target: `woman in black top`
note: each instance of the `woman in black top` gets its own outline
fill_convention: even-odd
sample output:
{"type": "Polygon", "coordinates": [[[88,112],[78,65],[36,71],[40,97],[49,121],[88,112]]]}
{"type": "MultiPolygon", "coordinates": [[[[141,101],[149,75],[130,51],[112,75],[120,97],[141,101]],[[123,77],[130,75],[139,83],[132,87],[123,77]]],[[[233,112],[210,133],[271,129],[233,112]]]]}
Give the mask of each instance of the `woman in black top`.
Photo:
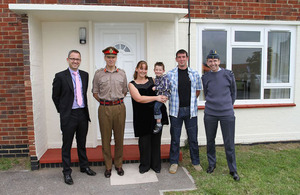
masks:
{"type": "MultiPolygon", "coordinates": [[[[151,168],[157,173],[159,173],[161,169],[161,159],[160,152],[161,136],[161,132],[157,134],[153,134],[153,130],[155,125],[154,113],[153,109],[155,100],[164,103],[168,100],[165,96],[156,96],[152,88],[154,84],[153,78],[147,76],[148,65],[145,61],[141,61],[137,64],[134,75],[134,80],[129,83],[129,88],[132,99],[133,111],[133,120],[135,137],[139,137],[139,141],[138,141],[140,153],[140,159],[139,172],[142,174],[146,172],[151,168]]],[[[168,124],[168,120],[165,106],[162,106],[162,113],[163,117],[162,120],[162,124],[168,124]]]]}

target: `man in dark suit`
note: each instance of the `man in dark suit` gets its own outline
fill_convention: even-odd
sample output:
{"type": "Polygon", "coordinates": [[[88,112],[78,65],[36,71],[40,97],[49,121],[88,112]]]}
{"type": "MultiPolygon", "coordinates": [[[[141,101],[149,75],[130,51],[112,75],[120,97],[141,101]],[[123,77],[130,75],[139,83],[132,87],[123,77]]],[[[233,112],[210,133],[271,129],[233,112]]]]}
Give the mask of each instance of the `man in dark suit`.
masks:
{"type": "Polygon", "coordinates": [[[70,168],[71,162],[71,157],[70,153],[75,132],[76,134],[77,150],[79,159],[80,171],[92,176],[97,175],[94,171],[90,169],[86,152],[86,138],[88,130],[88,123],[90,120],[88,108],[86,91],[87,93],[89,75],[86,71],[77,70],[81,62],[81,55],[79,51],[75,50],[71,50],[68,55],[67,61],[70,67],[67,70],[57,73],[53,81],[53,85],[52,98],[57,110],[60,115],[60,119],[62,134],[62,159],[64,179],[66,184],[72,185],[73,181],[71,175],[72,169],[70,168]]]}

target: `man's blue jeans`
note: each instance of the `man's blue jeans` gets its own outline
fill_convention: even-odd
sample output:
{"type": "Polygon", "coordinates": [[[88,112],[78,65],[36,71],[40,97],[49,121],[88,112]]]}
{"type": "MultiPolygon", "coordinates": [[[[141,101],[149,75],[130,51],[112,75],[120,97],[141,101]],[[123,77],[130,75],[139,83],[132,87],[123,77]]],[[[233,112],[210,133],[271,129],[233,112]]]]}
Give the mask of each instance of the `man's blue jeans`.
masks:
{"type": "Polygon", "coordinates": [[[190,108],[188,107],[180,107],[179,110],[178,116],[177,118],[172,116],[170,116],[171,129],[170,128],[171,137],[170,158],[170,164],[178,164],[179,159],[180,143],[180,139],[183,122],[185,123],[186,131],[187,131],[190,154],[191,160],[193,165],[197,165],[200,164],[199,155],[198,136],[198,130],[197,117],[194,117],[190,118],[190,108]]]}

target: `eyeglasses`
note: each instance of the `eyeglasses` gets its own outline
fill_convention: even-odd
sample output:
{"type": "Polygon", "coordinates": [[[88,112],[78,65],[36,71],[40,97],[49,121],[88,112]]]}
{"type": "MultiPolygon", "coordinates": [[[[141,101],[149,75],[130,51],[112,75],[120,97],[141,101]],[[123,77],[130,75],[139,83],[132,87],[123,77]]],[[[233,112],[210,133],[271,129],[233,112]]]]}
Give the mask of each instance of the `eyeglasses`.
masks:
{"type": "Polygon", "coordinates": [[[81,59],[77,58],[69,58],[69,60],[74,61],[81,61],[81,59]]]}

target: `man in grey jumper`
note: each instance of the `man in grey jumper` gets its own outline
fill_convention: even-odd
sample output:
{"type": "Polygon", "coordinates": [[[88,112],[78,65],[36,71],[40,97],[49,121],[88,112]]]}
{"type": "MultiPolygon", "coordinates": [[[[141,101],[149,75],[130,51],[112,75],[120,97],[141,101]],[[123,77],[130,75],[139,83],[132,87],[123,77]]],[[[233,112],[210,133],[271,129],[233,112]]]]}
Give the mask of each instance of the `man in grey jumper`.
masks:
{"type": "Polygon", "coordinates": [[[235,133],[235,119],[233,107],[236,97],[236,84],[234,75],[232,71],[225,69],[219,67],[220,63],[220,58],[216,51],[211,50],[207,57],[207,64],[210,69],[210,71],[203,75],[202,78],[203,87],[206,103],[205,102],[204,118],[204,122],[206,134],[207,144],[207,156],[209,164],[207,171],[207,173],[212,173],[216,167],[216,162],[215,139],[217,131],[218,123],[220,121],[224,144],[228,167],[229,167],[230,173],[235,181],[239,181],[240,178],[237,172],[235,152],[235,145],[234,141],[235,133]]]}

